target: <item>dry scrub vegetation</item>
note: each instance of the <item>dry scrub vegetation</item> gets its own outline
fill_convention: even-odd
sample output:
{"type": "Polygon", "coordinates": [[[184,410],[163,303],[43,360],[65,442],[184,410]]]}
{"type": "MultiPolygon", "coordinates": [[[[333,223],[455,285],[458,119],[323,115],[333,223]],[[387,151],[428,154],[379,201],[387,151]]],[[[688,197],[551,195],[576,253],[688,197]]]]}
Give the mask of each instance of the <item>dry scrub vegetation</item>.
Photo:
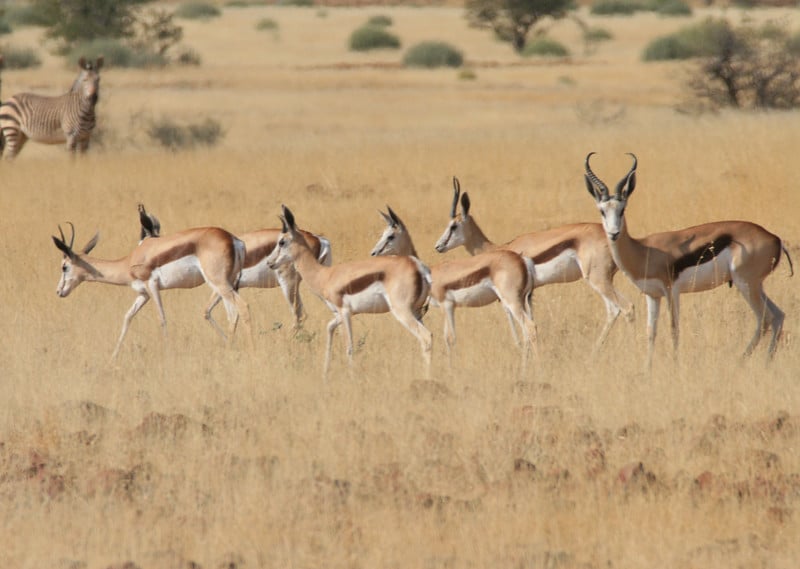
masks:
{"type": "MultiPolygon", "coordinates": [[[[495,240],[572,221],[600,221],[582,181],[582,158],[596,149],[595,171],[612,184],[628,169],[628,150],[640,156],[639,182],[627,216],[634,236],[716,219],[750,218],[783,237],[800,264],[800,195],[795,185],[800,116],[793,112],[690,117],[672,110],[681,93],[681,64],[640,64],[637,56],[648,40],[685,23],[649,15],[593,21],[615,34],[592,58],[519,66],[509,47],[466,27],[459,8],[385,8],[406,46],[420,39],[442,39],[463,48],[478,78],[461,81],[454,70],[429,72],[349,65],[393,61],[397,54],[348,54],[345,37],[375,10],[228,9],[216,24],[186,23],[186,41],[203,54],[200,69],[105,72],[98,109],[107,144],[73,163],[57,148],[28,145],[14,164],[0,163],[2,230],[0,381],[0,566],[17,568],[102,569],[107,567],[174,568],[265,567],[794,568],[800,559],[800,353],[797,342],[800,295],[784,261],[767,281],[767,292],[787,314],[785,336],[773,365],[766,367],[763,348],[749,361],[738,358],[752,332],[751,310],[728,286],[682,300],[682,358],[674,364],[664,317],[652,377],[641,373],[646,344],[643,300],[621,274],[615,281],[638,308],[635,323],[619,322],[596,360],[589,353],[604,316],[601,300],[581,283],[539,289],[535,301],[541,356],[521,375],[500,307],[457,311],[459,341],[451,370],[443,353],[441,314],[431,311],[425,321],[436,334],[432,379],[423,378],[416,341],[389,316],[360,316],[353,321],[359,348],[349,373],[338,336],[328,384],[320,378],[328,310],[302,287],[309,315],[303,333],[290,333],[290,313],[278,291],[245,290],[257,332],[253,354],[241,342],[226,350],[201,316],[207,289],[164,293],[170,336],[164,341],[151,305],[136,318],[117,363],[108,360],[133,291],[86,283],[65,300],[55,295],[61,257],[49,238],[65,220],[76,224],[78,246],[101,230],[97,256],[120,258],[136,244],[138,201],[160,216],[165,232],[214,223],[236,232],[275,225],[281,202],[292,207],[301,226],[329,236],[336,261],[365,257],[384,225],[376,211],[387,203],[410,225],[426,262],[438,261],[432,245],[446,223],[454,174],[471,195],[475,217],[495,240]],[[226,138],[216,149],[173,154],[131,144],[130,115],[142,111],[189,120],[211,116],[225,123],[226,138]],[[280,40],[257,33],[253,24],[266,15],[280,22],[280,40]]],[[[57,91],[69,85],[73,72],[48,59],[41,70],[4,73],[3,95],[25,89],[57,91]]],[[[563,23],[552,32],[570,42],[579,33],[563,23]]],[[[35,41],[34,31],[24,30],[12,39],[35,41]]]]}

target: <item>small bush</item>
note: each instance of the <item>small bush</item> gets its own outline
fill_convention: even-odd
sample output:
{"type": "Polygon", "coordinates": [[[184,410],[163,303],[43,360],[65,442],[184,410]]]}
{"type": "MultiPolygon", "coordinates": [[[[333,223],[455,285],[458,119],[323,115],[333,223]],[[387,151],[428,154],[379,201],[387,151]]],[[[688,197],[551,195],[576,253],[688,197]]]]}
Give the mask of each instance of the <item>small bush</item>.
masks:
{"type": "Polygon", "coordinates": [[[797,57],[800,57],[800,31],[788,37],[786,41],[786,49],[788,53],[797,57]]]}
{"type": "Polygon", "coordinates": [[[637,0],[598,0],[591,5],[590,13],[594,15],[612,16],[617,15],[622,15],[627,16],[643,9],[642,3],[637,0]]]}
{"type": "Polygon", "coordinates": [[[591,42],[598,42],[607,41],[613,39],[613,34],[608,30],[604,28],[598,27],[590,27],[585,30],[583,37],[584,41],[591,42]]]}
{"type": "Polygon", "coordinates": [[[32,26],[45,27],[50,26],[54,23],[52,19],[52,15],[36,3],[15,3],[7,6],[5,13],[5,19],[14,27],[32,26]]]}
{"type": "Polygon", "coordinates": [[[187,19],[209,19],[221,16],[221,10],[212,4],[200,1],[191,1],[180,5],[176,9],[174,13],[176,17],[187,19]]]}
{"type": "Polygon", "coordinates": [[[159,121],[151,120],[147,128],[147,133],[151,140],[165,148],[174,151],[202,146],[211,147],[217,144],[224,136],[224,132],[219,122],[208,117],[201,123],[182,125],[168,118],[163,118],[159,121]]]}
{"type": "Polygon", "coordinates": [[[230,0],[224,4],[228,7],[236,8],[256,6],[262,6],[269,5],[271,2],[268,0],[230,0]]]}
{"type": "Polygon", "coordinates": [[[477,75],[474,69],[468,68],[464,68],[459,71],[458,75],[458,79],[463,80],[473,80],[477,79],[477,75]]]}
{"type": "Polygon", "coordinates": [[[263,18],[256,23],[256,29],[262,31],[276,31],[280,28],[278,22],[271,18],[263,18]]]}
{"type": "Polygon", "coordinates": [[[369,18],[367,25],[379,27],[387,27],[392,26],[393,22],[392,18],[386,15],[374,15],[369,18]]]}
{"type": "Polygon", "coordinates": [[[654,0],[648,7],[649,9],[658,14],[664,16],[692,16],[692,8],[683,0],[654,0]]]}
{"type": "Polygon", "coordinates": [[[6,35],[11,33],[12,32],[12,28],[10,24],[4,19],[0,19],[0,35],[6,35]]]}
{"type": "Polygon", "coordinates": [[[552,57],[564,57],[569,55],[569,50],[559,42],[545,37],[538,37],[528,42],[520,54],[525,57],[537,56],[552,57]]]}
{"type": "Polygon", "coordinates": [[[7,45],[0,48],[0,52],[4,58],[4,67],[8,69],[23,69],[39,67],[42,63],[40,58],[35,50],[31,48],[17,48],[7,45]]]}
{"type": "Polygon", "coordinates": [[[364,51],[376,49],[395,49],[399,48],[401,44],[399,38],[380,27],[366,25],[359,28],[352,32],[349,41],[349,46],[351,50],[358,51],[364,51]]]}
{"type": "Polygon", "coordinates": [[[456,48],[446,43],[442,42],[429,41],[417,44],[409,49],[403,57],[403,62],[405,66],[412,67],[418,67],[433,68],[445,66],[454,67],[460,67],[463,63],[463,54],[456,48]]]}
{"type": "Polygon", "coordinates": [[[174,60],[178,65],[187,66],[197,66],[201,65],[202,61],[200,54],[195,50],[189,47],[185,47],[179,50],[174,60]]]}
{"type": "Polygon", "coordinates": [[[642,59],[646,61],[681,60],[690,58],[694,56],[692,50],[676,36],[672,35],[654,39],[648,44],[643,52],[642,59]]]}
{"type": "Polygon", "coordinates": [[[648,61],[684,59],[698,57],[714,56],[719,54],[737,41],[729,24],[726,20],[709,18],[701,22],[684,28],[670,35],[655,39],[647,46],[642,56],[643,60],[648,61]]]}
{"type": "Polygon", "coordinates": [[[278,0],[277,5],[287,6],[308,7],[313,6],[314,3],[313,0],[278,0]]]}
{"type": "Polygon", "coordinates": [[[101,55],[105,57],[105,64],[110,67],[133,68],[164,67],[168,62],[166,56],[156,53],[144,48],[136,48],[116,39],[97,39],[91,41],[79,43],[69,50],[67,57],[71,64],[77,65],[78,60],[83,56],[93,59],[101,55]]]}

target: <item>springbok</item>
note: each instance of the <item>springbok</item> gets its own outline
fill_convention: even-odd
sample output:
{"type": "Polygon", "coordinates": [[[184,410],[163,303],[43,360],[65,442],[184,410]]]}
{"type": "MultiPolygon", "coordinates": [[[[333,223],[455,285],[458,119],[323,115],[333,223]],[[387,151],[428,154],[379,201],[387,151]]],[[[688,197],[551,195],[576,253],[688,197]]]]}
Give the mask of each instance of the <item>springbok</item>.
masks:
{"type": "Polygon", "coordinates": [[[670,317],[674,355],[678,354],[679,334],[679,298],[682,293],[707,291],[725,283],[736,287],[751,307],[756,319],[755,332],[743,355],[750,355],[768,329],[773,329],[768,352],[769,359],[775,354],[785,315],[764,292],[763,281],[775,269],[784,251],[793,274],[792,261],[780,238],[755,223],[744,221],[718,221],[669,232],[655,233],[639,239],[629,236],[624,215],[627,204],[636,184],[637,159],[632,153],[633,163],[629,171],[618,183],[612,196],[608,188],[592,171],[589,162],[593,152],[587,155],[585,162],[585,180],[588,192],[594,199],[602,217],[602,222],[613,258],[624,274],[646,295],[648,339],[647,369],[651,369],[661,299],[666,298],[670,317]]]}
{"type": "MultiPolygon", "coordinates": [[[[534,284],[534,262],[509,250],[499,249],[479,254],[469,258],[447,261],[431,267],[432,284],[431,299],[445,311],[444,338],[449,353],[455,344],[456,338],[454,314],[456,307],[482,307],[499,300],[507,314],[515,344],[522,348],[523,366],[527,358],[528,349],[535,348],[536,333],[531,315],[529,298],[532,293],[534,284]],[[523,341],[521,345],[514,322],[521,328],[523,341]]],[[[387,225],[371,253],[372,256],[391,255],[417,255],[410,233],[403,222],[391,208],[387,206],[388,213],[379,212],[387,225]]]]}
{"type": "Polygon", "coordinates": [[[620,313],[624,312],[629,321],[633,319],[633,305],[614,288],[613,279],[617,269],[606,241],[602,226],[596,223],[577,223],[521,235],[503,245],[497,245],[488,239],[470,213],[470,200],[467,192],[461,194],[460,181],[453,177],[454,196],[450,212],[450,221],[434,247],[440,254],[463,245],[470,255],[500,249],[507,249],[534,260],[534,287],[574,282],[581,278],[598,294],[602,297],[606,308],[607,318],[594,347],[595,352],[603,345],[620,313]],[[457,213],[460,195],[461,213],[457,213]]]}
{"type": "Polygon", "coordinates": [[[100,69],[103,65],[103,56],[93,62],[82,57],[79,62],[80,72],[71,89],[63,95],[51,97],[27,93],[16,94],[0,104],[0,130],[5,140],[6,159],[11,160],[20,152],[28,139],[45,144],[55,144],[66,143],[66,149],[73,153],[78,150],[83,153],[88,149],[91,134],[96,124],[95,108],[99,98],[100,69]]]}
{"type": "Polygon", "coordinates": [[[60,238],[53,236],[54,243],[63,254],[61,275],[57,290],[58,296],[63,298],[84,281],[129,286],[138,294],[135,301],[124,317],[122,329],[111,359],[117,356],[132,319],[152,296],[158,310],[162,330],[166,336],[166,319],[160,295],[161,290],[180,288],[193,288],[205,282],[223,299],[229,321],[228,338],[230,342],[240,316],[251,343],[252,339],[248,306],[235,290],[245,255],[244,243],[225,230],[215,227],[204,227],[191,229],[156,239],[145,239],[128,255],[117,260],[105,260],[88,256],[99,240],[98,233],[77,253],[73,248],[75,233],[74,226],[70,223],[72,234],[68,243],[59,225],[60,238]]]}
{"type": "Polygon", "coordinates": [[[413,257],[404,256],[367,259],[342,263],[329,267],[321,264],[306,239],[306,234],[297,228],[293,214],[286,206],[282,206],[282,229],[277,245],[266,259],[267,266],[273,270],[292,263],[305,283],[328,307],[335,315],[327,326],[327,342],[323,375],[327,378],[330,363],[332,341],[335,330],[343,323],[345,327],[349,364],[353,362],[353,345],[351,316],[364,313],[391,313],[420,343],[426,374],[430,367],[432,340],[431,332],[422,323],[421,318],[430,289],[430,271],[422,262],[413,257]]]}
{"type": "MultiPolygon", "coordinates": [[[[239,281],[239,288],[274,288],[279,286],[292,311],[294,320],[293,329],[298,330],[302,325],[305,314],[299,290],[301,278],[292,265],[288,264],[276,270],[270,269],[266,263],[266,258],[276,246],[281,230],[276,228],[258,230],[242,234],[238,236],[245,244],[246,250],[244,265],[239,281]]],[[[324,265],[330,266],[332,261],[331,247],[328,239],[322,236],[301,230],[315,257],[324,265]]],[[[160,223],[154,215],[145,211],[144,206],[139,204],[141,239],[148,237],[158,237],[160,233],[160,223]]],[[[207,320],[220,331],[211,315],[212,311],[221,300],[219,295],[213,293],[205,312],[207,320]]]]}

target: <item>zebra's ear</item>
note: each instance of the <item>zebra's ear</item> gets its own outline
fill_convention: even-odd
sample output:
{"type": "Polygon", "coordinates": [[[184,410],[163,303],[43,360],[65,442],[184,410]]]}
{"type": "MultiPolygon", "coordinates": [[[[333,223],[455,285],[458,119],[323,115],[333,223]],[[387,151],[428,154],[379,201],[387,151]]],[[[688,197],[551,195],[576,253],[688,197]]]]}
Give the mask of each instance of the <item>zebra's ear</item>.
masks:
{"type": "Polygon", "coordinates": [[[82,56],[79,60],[78,65],[81,70],[84,70],[86,67],[86,58],[82,56]]]}
{"type": "Polygon", "coordinates": [[[102,67],[104,63],[104,56],[100,55],[96,60],[95,69],[97,71],[99,71],[102,67]]]}

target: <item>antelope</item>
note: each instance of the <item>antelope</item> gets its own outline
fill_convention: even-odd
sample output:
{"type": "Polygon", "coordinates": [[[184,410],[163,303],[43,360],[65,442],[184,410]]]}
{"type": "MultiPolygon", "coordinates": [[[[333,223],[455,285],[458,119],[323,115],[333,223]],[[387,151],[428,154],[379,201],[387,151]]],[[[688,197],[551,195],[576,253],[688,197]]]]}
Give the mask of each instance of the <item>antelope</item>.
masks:
{"type": "Polygon", "coordinates": [[[95,62],[81,58],[79,62],[80,72],[69,92],[60,96],[50,97],[27,93],[21,93],[14,95],[0,105],[0,130],[5,140],[6,152],[6,159],[11,160],[20,152],[28,139],[47,144],[55,144],[66,143],[67,150],[73,153],[77,150],[84,152],[88,149],[91,134],[96,124],[95,107],[99,97],[99,71],[102,67],[104,59],[101,55],[95,62]]]}
{"type": "MultiPolygon", "coordinates": [[[[296,331],[301,328],[305,313],[299,290],[301,278],[290,263],[276,270],[270,269],[266,263],[266,258],[276,246],[281,230],[277,229],[262,229],[242,234],[238,237],[245,243],[246,251],[244,264],[239,281],[239,288],[273,288],[279,286],[292,311],[294,322],[293,327],[296,331]]],[[[325,237],[302,230],[306,241],[319,262],[327,266],[331,266],[332,258],[330,242],[325,237]]],[[[154,215],[146,212],[143,205],[139,204],[141,239],[148,237],[158,237],[160,233],[160,223],[154,215]]],[[[211,314],[222,298],[213,292],[205,312],[206,319],[220,332],[211,314]]]]}
{"type": "Polygon", "coordinates": [[[606,321],[595,344],[595,353],[606,342],[609,332],[622,311],[628,320],[633,320],[633,305],[615,289],[612,281],[618,269],[610,252],[601,224],[592,223],[575,223],[547,230],[523,234],[502,245],[497,245],[488,239],[470,212],[470,200],[467,192],[461,194],[460,181],[453,177],[454,196],[450,212],[450,221],[434,247],[440,254],[463,245],[470,255],[501,249],[507,249],[534,261],[534,288],[552,284],[570,283],[582,278],[604,300],[607,316],[606,321]],[[456,213],[460,196],[461,214],[456,213]]]}
{"type": "Polygon", "coordinates": [[[323,376],[327,378],[330,365],[332,340],[335,330],[343,323],[345,327],[347,356],[351,367],[353,362],[353,345],[351,316],[364,313],[376,314],[390,312],[419,342],[426,371],[430,368],[432,336],[421,320],[430,289],[430,271],[422,262],[413,257],[403,256],[367,259],[342,263],[328,267],[320,262],[306,238],[306,234],[298,229],[292,212],[284,204],[281,217],[282,228],[277,245],[266,259],[267,266],[274,271],[291,263],[307,285],[328,307],[335,315],[327,326],[327,340],[323,376]]]}
{"type": "MultiPolygon", "coordinates": [[[[445,313],[444,326],[445,343],[449,354],[455,344],[456,338],[454,314],[456,307],[482,307],[499,300],[506,312],[516,345],[522,348],[523,364],[526,360],[528,348],[535,347],[534,340],[536,336],[528,300],[534,287],[534,262],[509,250],[499,249],[479,254],[470,258],[447,261],[431,267],[432,284],[430,296],[434,304],[441,306],[445,313]],[[520,344],[514,322],[521,328],[524,343],[520,344]]],[[[392,209],[387,205],[387,213],[379,212],[387,225],[371,253],[372,256],[391,255],[410,255],[417,258],[417,253],[407,227],[392,209]]]]}
{"type": "Polygon", "coordinates": [[[117,260],[106,260],[88,256],[99,240],[99,232],[77,253],[73,247],[75,235],[74,226],[70,223],[72,234],[68,243],[59,225],[60,238],[52,236],[54,243],[63,254],[61,274],[57,289],[58,296],[65,298],[83,281],[129,286],[138,294],[135,301],[124,317],[122,329],[112,355],[112,361],[116,358],[132,319],[151,298],[155,301],[164,335],[166,336],[166,319],[160,295],[161,290],[180,288],[193,288],[205,282],[224,300],[229,323],[227,340],[231,341],[240,316],[252,344],[248,304],[237,294],[238,279],[244,260],[245,252],[244,243],[225,230],[215,227],[204,227],[186,230],[169,236],[143,240],[130,254],[117,260]]]}
{"type": "Polygon", "coordinates": [[[745,358],[752,353],[768,329],[773,329],[768,352],[769,360],[774,356],[785,315],[764,292],[763,281],[777,266],[783,251],[786,255],[792,275],[793,269],[791,258],[780,238],[755,223],[744,221],[718,221],[673,231],[652,234],[638,239],[629,235],[624,215],[628,201],[636,185],[637,157],[631,153],[633,163],[629,171],[617,184],[613,196],[608,188],[590,169],[591,151],[585,159],[585,180],[588,191],[596,203],[614,260],[622,271],[646,296],[648,341],[647,368],[651,369],[661,299],[666,298],[670,319],[674,354],[677,358],[679,339],[679,300],[682,293],[706,291],[726,283],[737,288],[752,309],[756,319],[755,332],[744,353],[745,358]]]}

